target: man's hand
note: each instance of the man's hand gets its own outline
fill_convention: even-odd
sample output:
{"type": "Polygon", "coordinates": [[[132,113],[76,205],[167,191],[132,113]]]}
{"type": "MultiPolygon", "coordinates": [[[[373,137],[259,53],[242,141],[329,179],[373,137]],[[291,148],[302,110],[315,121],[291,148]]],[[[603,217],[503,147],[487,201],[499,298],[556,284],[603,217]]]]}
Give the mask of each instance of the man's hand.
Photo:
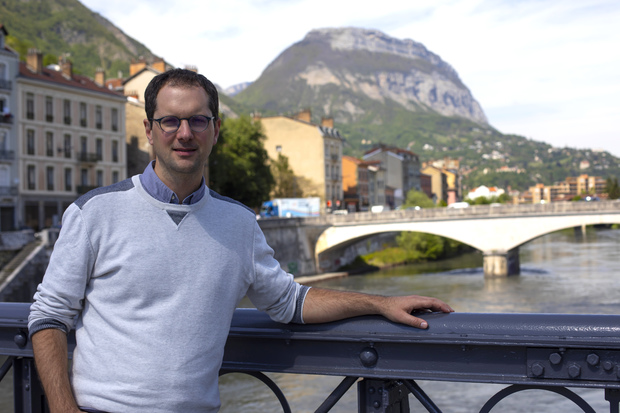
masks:
{"type": "Polygon", "coordinates": [[[380,314],[390,320],[395,322],[412,326],[417,328],[426,329],[429,324],[424,320],[411,314],[416,311],[425,311],[449,313],[454,311],[449,305],[436,298],[412,295],[413,296],[405,296],[383,297],[383,303],[380,314]]]}
{"type": "Polygon", "coordinates": [[[308,291],[303,309],[303,318],[305,323],[318,323],[334,321],[362,315],[381,315],[392,321],[424,329],[428,327],[427,321],[410,314],[415,311],[434,311],[447,313],[455,311],[449,305],[436,298],[417,296],[402,296],[390,297],[352,292],[347,292],[313,287],[308,291]]]}

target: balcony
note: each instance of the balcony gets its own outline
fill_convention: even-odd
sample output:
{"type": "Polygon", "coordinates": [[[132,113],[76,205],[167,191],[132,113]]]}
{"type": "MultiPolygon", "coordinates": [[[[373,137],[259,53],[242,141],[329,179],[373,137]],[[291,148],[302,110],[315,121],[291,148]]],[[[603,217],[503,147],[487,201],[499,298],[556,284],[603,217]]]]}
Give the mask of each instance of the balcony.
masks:
{"type": "Polygon", "coordinates": [[[53,122],[54,120],[54,116],[49,114],[47,115],[46,116],[46,121],[49,122],[53,122]]]}
{"type": "Polygon", "coordinates": [[[12,81],[3,79],[0,79],[0,89],[11,90],[12,90],[12,81]]]}
{"type": "Polygon", "coordinates": [[[17,196],[18,194],[18,187],[16,186],[0,186],[0,196],[17,196]]]}
{"type": "Polygon", "coordinates": [[[96,153],[84,152],[78,152],[77,155],[77,160],[84,163],[96,163],[100,161],[101,160],[101,156],[100,155],[96,153]]]}
{"type": "Polygon", "coordinates": [[[13,123],[13,115],[9,113],[10,114],[1,114],[0,117],[0,123],[11,124],[13,123]]]}
{"type": "Polygon", "coordinates": [[[71,117],[66,116],[65,118],[64,116],[64,124],[69,125],[71,125],[71,117]]]}
{"type": "Polygon", "coordinates": [[[0,160],[14,160],[15,158],[15,153],[14,151],[4,150],[0,150],[0,160]]]}

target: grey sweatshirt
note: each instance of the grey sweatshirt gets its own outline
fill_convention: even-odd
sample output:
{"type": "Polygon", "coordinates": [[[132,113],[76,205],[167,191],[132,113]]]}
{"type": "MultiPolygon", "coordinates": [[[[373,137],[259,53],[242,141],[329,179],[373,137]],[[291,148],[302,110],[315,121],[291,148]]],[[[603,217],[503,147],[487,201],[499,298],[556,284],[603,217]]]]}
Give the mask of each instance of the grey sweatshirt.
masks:
{"type": "Polygon", "coordinates": [[[30,335],[44,328],[76,329],[77,346],[74,353],[71,383],[79,406],[111,412],[215,412],[219,409],[218,373],[232,316],[239,301],[247,294],[255,306],[280,322],[302,322],[301,313],[307,289],[298,284],[280,268],[257,223],[253,211],[236,202],[210,191],[194,205],[174,205],[156,201],[142,188],[138,175],[109,187],[97,189],[80,198],[66,210],[61,231],[44,278],[35,295],[29,319],[30,335]]]}

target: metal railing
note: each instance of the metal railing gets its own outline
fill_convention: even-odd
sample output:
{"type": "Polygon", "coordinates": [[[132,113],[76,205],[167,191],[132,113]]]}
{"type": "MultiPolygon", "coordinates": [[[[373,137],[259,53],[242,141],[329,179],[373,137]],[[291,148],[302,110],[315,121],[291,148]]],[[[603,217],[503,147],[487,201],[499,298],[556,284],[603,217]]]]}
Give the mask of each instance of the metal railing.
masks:
{"type": "MultiPolygon", "coordinates": [[[[409,411],[408,393],[412,393],[429,412],[441,412],[440,408],[424,392],[415,380],[486,383],[500,383],[508,386],[489,399],[480,409],[480,413],[487,413],[502,399],[520,391],[535,389],[554,392],[567,398],[586,412],[594,412],[594,408],[568,388],[599,388],[610,405],[610,413],[618,413],[620,402],[620,315],[518,314],[475,314],[471,313],[423,314],[431,327],[426,331],[392,323],[380,317],[368,316],[332,323],[309,325],[289,325],[274,323],[266,314],[250,309],[237,309],[234,315],[225,351],[221,374],[240,372],[258,377],[276,394],[285,413],[291,410],[282,391],[263,373],[270,372],[339,376],[346,377],[315,411],[327,413],[353,384],[357,383],[359,413],[409,411]]],[[[16,412],[44,412],[43,394],[34,367],[31,344],[27,334],[28,303],[0,303],[0,354],[9,357],[0,370],[0,379],[13,367],[16,412]]],[[[75,344],[72,333],[69,338],[70,352],[75,344]]]]}

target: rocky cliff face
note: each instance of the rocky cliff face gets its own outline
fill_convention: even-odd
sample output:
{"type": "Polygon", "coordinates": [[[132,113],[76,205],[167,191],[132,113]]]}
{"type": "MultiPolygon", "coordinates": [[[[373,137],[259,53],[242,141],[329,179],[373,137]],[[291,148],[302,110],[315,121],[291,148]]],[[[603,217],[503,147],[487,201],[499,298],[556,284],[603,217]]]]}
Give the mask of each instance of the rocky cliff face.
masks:
{"type": "Polygon", "coordinates": [[[282,53],[264,72],[262,76],[244,92],[240,93],[239,98],[254,106],[283,111],[299,108],[310,107],[343,123],[357,122],[363,119],[380,124],[382,119],[369,119],[377,104],[382,105],[396,104],[407,111],[420,112],[433,112],[446,116],[459,116],[480,124],[487,124],[487,120],[480,106],[449,64],[417,42],[392,38],[379,31],[355,28],[316,29],[307,34],[305,38],[282,53]]]}

